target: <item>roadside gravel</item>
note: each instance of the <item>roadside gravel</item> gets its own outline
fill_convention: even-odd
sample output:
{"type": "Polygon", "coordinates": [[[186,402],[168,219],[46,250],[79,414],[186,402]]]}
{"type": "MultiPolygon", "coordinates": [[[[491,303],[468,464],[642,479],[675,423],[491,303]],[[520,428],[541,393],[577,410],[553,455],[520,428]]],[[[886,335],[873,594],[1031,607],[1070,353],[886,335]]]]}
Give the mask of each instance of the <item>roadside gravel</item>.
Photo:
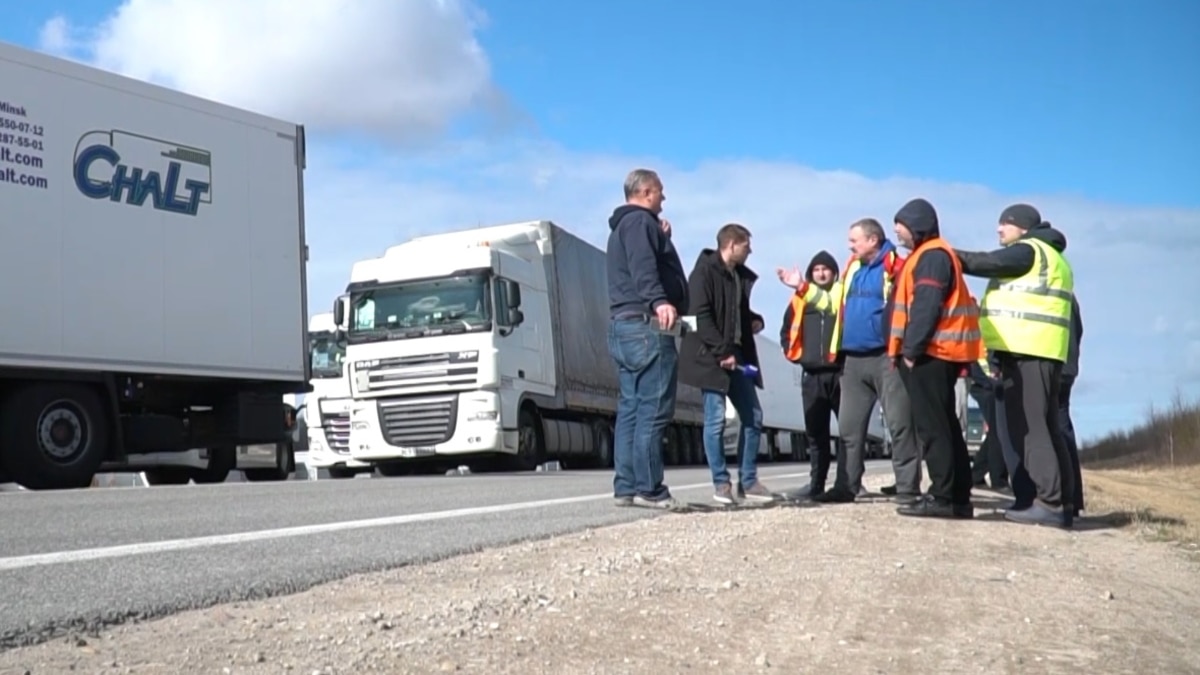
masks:
{"type": "Polygon", "coordinates": [[[810,672],[817,668],[857,673],[944,672],[973,673],[1200,672],[1200,592],[1200,565],[1180,550],[1100,527],[1072,534],[981,519],[971,522],[912,521],[895,516],[891,504],[858,504],[664,516],[331,583],[291,596],[182,613],[159,620],[0,653],[0,673],[427,673],[431,672],[540,673],[810,672]]]}

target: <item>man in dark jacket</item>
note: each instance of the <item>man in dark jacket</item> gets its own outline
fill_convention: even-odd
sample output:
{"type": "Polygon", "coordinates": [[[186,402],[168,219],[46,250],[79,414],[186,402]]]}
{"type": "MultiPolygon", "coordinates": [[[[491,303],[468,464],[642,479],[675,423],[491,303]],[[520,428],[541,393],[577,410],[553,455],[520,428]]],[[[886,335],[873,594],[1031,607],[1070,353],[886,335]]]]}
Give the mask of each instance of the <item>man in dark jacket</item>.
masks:
{"type": "Polygon", "coordinates": [[[675,509],[681,507],[664,484],[663,437],[675,411],[678,364],[678,353],[675,337],[668,332],[675,328],[680,308],[688,306],[687,280],[675,248],[669,236],[670,224],[659,218],[665,198],[661,180],[653,170],[636,169],[625,180],[624,191],[627,203],[615,209],[609,221],[611,231],[607,245],[607,277],[611,317],[607,343],[617,367],[620,388],[614,437],[614,491],[616,504],[675,509]]]}
{"type": "Polygon", "coordinates": [[[891,325],[888,354],[895,359],[910,399],[913,419],[931,482],[928,498],[897,508],[899,515],[950,518],[972,518],[970,456],[956,409],[955,387],[963,370],[983,354],[978,322],[978,311],[949,247],[941,240],[937,213],[929,201],[918,198],[908,201],[894,216],[896,239],[911,252],[896,288],[895,311],[891,325]]]}
{"type": "Polygon", "coordinates": [[[718,250],[706,249],[701,252],[688,279],[690,303],[688,313],[696,317],[696,331],[685,334],[681,346],[680,381],[702,390],[705,413],[703,442],[714,485],[714,500],[724,504],[734,504],[736,497],[726,465],[723,440],[727,397],[737,413],[740,425],[737,453],[740,470],[738,494],[749,501],[768,502],[776,498],[757,478],[757,459],[761,436],[762,412],[755,388],[762,388],[762,372],[749,375],[742,371],[743,366],[760,367],[754,336],[764,325],[763,318],[750,309],[750,297],[757,275],[744,264],[751,251],[749,230],[740,224],[727,224],[717,234],[718,250]]]}
{"type": "Polygon", "coordinates": [[[1004,517],[1018,523],[1071,527],[1076,507],[1075,474],[1058,418],[1062,370],[1069,351],[1073,310],[1073,272],[1061,253],[1066,238],[1041,219],[1041,214],[1030,204],[1014,204],[1002,211],[997,228],[1002,248],[989,252],[957,251],[965,274],[989,278],[988,289],[981,301],[981,324],[989,352],[997,357],[1001,382],[998,394],[998,412],[1012,451],[1006,455],[1015,501],[1004,517]]]}
{"type": "Polygon", "coordinates": [[[840,365],[830,359],[830,347],[833,340],[838,299],[841,295],[838,283],[839,267],[833,256],[823,249],[813,257],[802,278],[797,270],[776,270],[780,280],[795,291],[783,317],[779,342],[788,360],[801,366],[803,372],[801,386],[804,410],[805,430],[811,465],[810,484],[796,492],[796,496],[816,497],[824,493],[831,460],[831,415],[838,415],[841,394],[840,383],[840,365]]]}

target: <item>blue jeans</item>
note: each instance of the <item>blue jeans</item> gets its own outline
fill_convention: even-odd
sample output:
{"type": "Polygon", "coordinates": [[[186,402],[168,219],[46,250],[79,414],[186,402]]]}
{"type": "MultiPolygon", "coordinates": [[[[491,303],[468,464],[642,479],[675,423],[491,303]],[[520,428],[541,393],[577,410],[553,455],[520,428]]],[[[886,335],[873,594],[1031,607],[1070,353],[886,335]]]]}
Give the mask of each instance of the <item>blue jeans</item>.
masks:
{"type": "Polygon", "coordinates": [[[740,424],[737,451],[741,486],[750,488],[757,480],[757,466],[762,428],[762,410],[753,380],[733,371],[730,375],[730,387],[727,395],[715,390],[703,390],[705,416],[703,442],[708,464],[712,474],[714,485],[726,484],[731,482],[725,459],[723,437],[725,426],[725,402],[727,397],[737,413],[740,424]]]}
{"type": "Polygon", "coordinates": [[[614,437],[614,494],[619,497],[639,495],[647,499],[658,500],[670,497],[670,491],[664,484],[663,441],[666,429],[674,415],[676,401],[678,353],[674,337],[654,331],[645,319],[612,319],[608,333],[608,347],[618,369],[619,394],[614,437]]]}

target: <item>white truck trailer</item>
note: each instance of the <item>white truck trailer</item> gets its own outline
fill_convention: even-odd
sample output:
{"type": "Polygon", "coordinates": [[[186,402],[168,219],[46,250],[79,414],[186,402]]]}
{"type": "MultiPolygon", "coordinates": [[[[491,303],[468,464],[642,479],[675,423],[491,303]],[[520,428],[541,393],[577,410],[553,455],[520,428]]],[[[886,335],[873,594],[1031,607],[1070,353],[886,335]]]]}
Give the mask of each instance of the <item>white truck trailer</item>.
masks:
{"type": "MultiPolygon", "coordinates": [[[[370,472],[372,468],[370,464],[356,460],[350,456],[350,413],[351,401],[346,354],[345,333],[336,329],[333,313],[313,315],[310,321],[309,330],[312,358],[312,392],[306,396],[305,415],[307,426],[307,465],[311,471],[325,470],[331,478],[347,478],[361,472],[370,472]]],[[[344,296],[338,300],[344,304],[346,300],[344,296]]]]}
{"type": "MultiPolygon", "coordinates": [[[[376,466],[385,475],[406,470],[404,464],[421,459],[460,461],[468,456],[513,455],[526,470],[549,458],[561,459],[567,466],[611,465],[618,382],[607,344],[608,310],[605,252],[544,219],[419,237],[388,249],[383,256],[354,263],[348,288],[349,308],[334,304],[335,322],[347,330],[351,393],[350,457],[376,466]]],[[[703,463],[700,435],[703,413],[699,390],[680,384],[675,418],[666,435],[666,455],[670,464],[703,463]]]]}
{"type": "MultiPolygon", "coordinates": [[[[768,461],[776,461],[787,455],[799,460],[805,451],[805,426],[802,389],[803,372],[800,366],[787,360],[779,343],[759,334],[754,337],[759,358],[764,388],[757,391],[763,415],[762,425],[763,429],[758,454],[768,461]]],[[[741,425],[731,401],[726,398],[726,421],[723,445],[727,456],[735,458],[741,425]]]]}
{"type": "Polygon", "coordinates": [[[32,489],[87,487],[98,471],[127,471],[139,454],[207,449],[208,466],[191,477],[207,483],[236,465],[236,447],[289,442],[295,415],[283,396],[309,390],[303,206],[304,128],[0,42],[0,233],[0,305],[7,327],[0,332],[0,475],[32,489]]]}

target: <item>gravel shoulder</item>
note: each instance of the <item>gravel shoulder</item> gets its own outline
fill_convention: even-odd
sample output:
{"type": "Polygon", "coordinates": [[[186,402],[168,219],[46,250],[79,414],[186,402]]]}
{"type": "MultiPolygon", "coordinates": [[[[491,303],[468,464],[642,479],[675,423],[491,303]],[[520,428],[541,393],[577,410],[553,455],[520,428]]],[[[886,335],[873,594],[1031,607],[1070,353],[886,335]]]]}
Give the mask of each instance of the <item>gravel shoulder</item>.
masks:
{"type": "Polygon", "coordinates": [[[663,516],[339,581],[286,597],[230,604],[0,653],[0,673],[271,673],[446,672],[519,673],[806,672],[819,667],[855,672],[1076,673],[1200,672],[1200,623],[1200,562],[1178,547],[1145,541],[1133,531],[1107,529],[1103,518],[1072,533],[1007,524],[984,516],[973,522],[916,521],[897,517],[890,505],[881,503],[663,516]]]}

